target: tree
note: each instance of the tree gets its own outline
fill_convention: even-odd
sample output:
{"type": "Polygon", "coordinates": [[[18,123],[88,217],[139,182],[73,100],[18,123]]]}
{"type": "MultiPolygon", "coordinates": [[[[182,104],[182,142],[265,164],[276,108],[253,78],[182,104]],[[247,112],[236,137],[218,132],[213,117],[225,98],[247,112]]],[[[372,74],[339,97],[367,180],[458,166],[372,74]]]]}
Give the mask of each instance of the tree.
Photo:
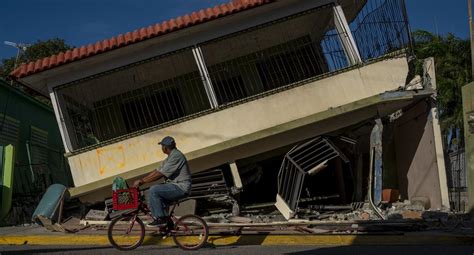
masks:
{"type": "MultiPolygon", "coordinates": [[[[64,40],[59,38],[55,38],[44,41],[39,40],[35,43],[28,47],[24,53],[20,55],[17,65],[18,66],[22,63],[26,63],[47,57],[73,48],[66,44],[64,40]]],[[[2,64],[0,66],[0,77],[6,79],[13,70],[15,63],[16,57],[17,56],[5,59],[2,60],[2,64]]]]}
{"type": "MultiPolygon", "coordinates": [[[[418,60],[417,67],[417,74],[422,74],[421,60],[428,57],[435,57],[435,62],[437,85],[437,99],[441,128],[444,135],[450,132],[463,128],[463,116],[461,87],[471,81],[471,64],[470,41],[458,38],[450,33],[445,36],[435,35],[429,32],[421,30],[418,30],[413,33],[414,43],[414,50],[418,60]]],[[[463,140],[462,136],[458,139],[463,140]]]]}
{"type": "MultiPolygon", "coordinates": [[[[26,63],[54,55],[67,50],[72,49],[72,47],[66,44],[64,40],[59,38],[55,38],[44,41],[39,40],[35,43],[28,47],[19,57],[17,63],[17,68],[22,63],[26,63]]],[[[14,69],[16,59],[17,56],[5,59],[3,59],[0,65],[0,77],[6,80],[8,76],[14,69]]],[[[50,99],[45,97],[30,89],[18,84],[19,89],[40,101],[46,104],[50,104],[50,99]]]]}

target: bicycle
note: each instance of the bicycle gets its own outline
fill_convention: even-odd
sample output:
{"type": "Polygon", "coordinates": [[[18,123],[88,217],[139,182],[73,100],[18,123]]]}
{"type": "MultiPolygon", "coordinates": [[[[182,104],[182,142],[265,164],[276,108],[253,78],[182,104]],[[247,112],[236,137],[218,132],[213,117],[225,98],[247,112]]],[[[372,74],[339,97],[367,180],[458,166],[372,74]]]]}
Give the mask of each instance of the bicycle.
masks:
{"type": "MultiPolygon", "coordinates": [[[[119,250],[132,250],[138,248],[143,242],[145,235],[145,227],[143,221],[138,217],[140,213],[150,216],[150,211],[145,201],[144,196],[138,188],[132,188],[119,190],[113,192],[113,206],[114,210],[126,210],[119,216],[112,220],[108,228],[108,238],[113,247],[119,250]]],[[[197,215],[191,214],[180,217],[179,219],[173,215],[176,205],[188,199],[183,199],[173,204],[169,214],[171,221],[164,227],[158,228],[159,233],[165,237],[171,236],[177,246],[184,250],[196,250],[202,247],[207,241],[209,233],[209,229],[205,221],[197,215]]]]}

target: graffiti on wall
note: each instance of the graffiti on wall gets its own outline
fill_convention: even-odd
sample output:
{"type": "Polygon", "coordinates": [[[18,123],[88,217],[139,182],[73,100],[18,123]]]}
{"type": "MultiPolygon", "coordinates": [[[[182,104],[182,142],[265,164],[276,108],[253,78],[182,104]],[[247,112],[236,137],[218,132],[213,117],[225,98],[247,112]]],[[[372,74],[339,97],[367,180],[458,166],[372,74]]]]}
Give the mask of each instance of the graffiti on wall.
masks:
{"type": "Polygon", "coordinates": [[[120,146],[116,146],[104,148],[100,148],[96,150],[99,166],[99,174],[102,176],[108,173],[115,172],[124,168],[126,164],[125,157],[124,149],[122,145],[118,145],[120,146]]]}

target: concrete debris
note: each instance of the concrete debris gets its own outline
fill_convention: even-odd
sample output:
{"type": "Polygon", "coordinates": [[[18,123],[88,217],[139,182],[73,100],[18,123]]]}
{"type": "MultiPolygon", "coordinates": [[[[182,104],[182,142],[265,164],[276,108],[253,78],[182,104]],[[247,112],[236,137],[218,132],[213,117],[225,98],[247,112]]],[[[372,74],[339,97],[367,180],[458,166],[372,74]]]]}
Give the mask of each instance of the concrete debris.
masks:
{"type": "Polygon", "coordinates": [[[407,84],[405,89],[408,90],[418,90],[423,89],[423,85],[422,83],[423,81],[420,75],[415,75],[415,77],[407,84]]]}
{"type": "Polygon", "coordinates": [[[99,210],[89,210],[89,211],[85,217],[86,220],[105,220],[107,216],[108,212],[99,210]]]}
{"type": "Polygon", "coordinates": [[[414,205],[423,207],[423,209],[427,209],[431,207],[430,199],[426,197],[413,197],[411,200],[411,204],[414,205]]]}
{"type": "Polygon", "coordinates": [[[359,214],[359,218],[362,220],[369,220],[370,218],[370,214],[367,212],[363,212],[359,214]]]}
{"type": "Polygon", "coordinates": [[[254,221],[251,218],[238,216],[231,216],[227,218],[230,222],[241,223],[251,223],[254,221]]]}
{"type": "Polygon", "coordinates": [[[51,219],[41,215],[38,215],[38,219],[45,228],[51,231],[56,232],[61,232],[66,233],[67,231],[64,227],[57,223],[52,222],[51,219]]]}
{"type": "Polygon", "coordinates": [[[402,218],[404,219],[421,220],[422,218],[422,213],[423,212],[419,211],[405,210],[407,211],[402,211],[401,214],[402,218]]]}
{"type": "Polygon", "coordinates": [[[225,214],[216,214],[214,215],[201,217],[208,223],[230,223],[229,219],[228,221],[225,214]]]}

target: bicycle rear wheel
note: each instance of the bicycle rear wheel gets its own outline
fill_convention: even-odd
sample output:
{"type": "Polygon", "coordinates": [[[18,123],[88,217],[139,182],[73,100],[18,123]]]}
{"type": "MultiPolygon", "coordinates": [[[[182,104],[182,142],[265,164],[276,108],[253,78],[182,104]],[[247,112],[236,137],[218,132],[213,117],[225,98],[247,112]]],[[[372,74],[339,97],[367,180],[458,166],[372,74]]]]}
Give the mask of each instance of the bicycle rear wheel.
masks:
{"type": "Polygon", "coordinates": [[[145,233],[145,228],[143,223],[139,217],[131,215],[133,216],[122,216],[114,219],[110,224],[108,230],[108,238],[113,247],[119,250],[131,250],[135,249],[141,245],[144,239],[145,233]]]}
{"type": "Polygon", "coordinates": [[[175,227],[172,232],[173,240],[177,246],[184,250],[196,250],[202,247],[207,241],[209,233],[208,227],[206,223],[203,219],[198,216],[194,215],[187,215],[182,217],[177,221],[175,223],[175,227]]]}

